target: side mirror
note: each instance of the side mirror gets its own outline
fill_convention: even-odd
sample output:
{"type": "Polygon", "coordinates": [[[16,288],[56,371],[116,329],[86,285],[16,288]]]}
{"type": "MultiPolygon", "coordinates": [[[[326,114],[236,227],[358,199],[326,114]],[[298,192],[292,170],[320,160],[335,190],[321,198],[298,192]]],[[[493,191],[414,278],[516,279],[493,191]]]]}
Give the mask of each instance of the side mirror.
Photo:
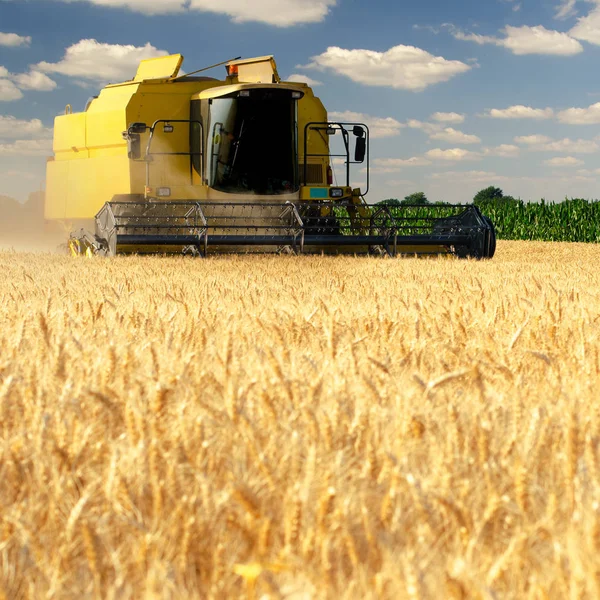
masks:
{"type": "Polygon", "coordinates": [[[138,122],[134,122],[136,123],[131,123],[128,128],[128,133],[131,134],[140,134],[145,133],[147,129],[147,125],[144,123],[138,122]]]}
{"type": "Polygon", "coordinates": [[[366,153],[366,137],[357,137],[356,141],[354,159],[355,162],[360,163],[364,162],[365,157],[366,153]]]}

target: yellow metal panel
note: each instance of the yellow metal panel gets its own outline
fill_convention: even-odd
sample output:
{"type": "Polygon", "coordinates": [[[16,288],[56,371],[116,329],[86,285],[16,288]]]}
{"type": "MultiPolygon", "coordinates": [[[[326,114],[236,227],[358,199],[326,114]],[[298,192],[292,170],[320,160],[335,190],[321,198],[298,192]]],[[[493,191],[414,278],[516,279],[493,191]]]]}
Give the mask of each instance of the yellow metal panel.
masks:
{"type": "Polygon", "coordinates": [[[126,194],[130,193],[129,159],[125,156],[119,157],[106,156],[102,157],[91,158],[84,162],[72,163],[68,175],[68,192],[65,219],[88,219],[93,218],[106,201],[110,201],[115,194],[126,194]]]}
{"type": "Polygon", "coordinates": [[[281,81],[277,71],[276,63],[272,55],[254,58],[232,61],[228,63],[228,68],[233,69],[232,74],[237,70],[237,77],[239,82],[266,83],[277,83],[281,81]]]}
{"type": "Polygon", "coordinates": [[[85,113],[87,116],[87,146],[90,150],[96,148],[121,148],[123,153],[126,154],[127,145],[121,134],[127,129],[126,116],[124,106],[120,110],[116,110],[100,112],[91,112],[85,113]]]}
{"type": "Polygon", "coordinates": [[[51,161],[47,162],[46,181],[45,208],[45,219],[64,219],[66,214],[66,207],[68,188],[68,174],[71,161],[62,160],[64,161],[51,161]]]}
{"type": "Polygon", "coordinates": [[[281,83],[283,84],[268,84],[246,83],[238,83],[236,84],[207,87],[203,90],[196,93],[192,96],[191,100],[200,99],[205,99],[221,97],[241,90],[264,89],[283,89],[293,91],[297,91],[301,93],[306,93],[306,88],[300,85],[281,83]]]}
{"type": "Polygon", "coordinates": [[[86,158],[86,113],[76,113],[55,117],[53,149],[56,154],[57,160],[79,158],[86,158]],[[73,154],[80,154],[74,157],[73,154]]]}
{"type": "Polygon", "coordinates": [[[183,56],[180,54],[165,56],[141,61],[134,80],[141,81],[148,79],[154,79],[176,77],[183,61],[183,56]]]}
{"type": "Polygon", "coordinates": [[[124,157],[109,157],[91,158],[85,161],[76,160],[50,161],[47,165],[47,186],[45,204],[45,218],[51,220],[61,220],[92,219],[106,201],[110,201],[115,194],[125,194],[130,193],[128,159],[124,157]]]}

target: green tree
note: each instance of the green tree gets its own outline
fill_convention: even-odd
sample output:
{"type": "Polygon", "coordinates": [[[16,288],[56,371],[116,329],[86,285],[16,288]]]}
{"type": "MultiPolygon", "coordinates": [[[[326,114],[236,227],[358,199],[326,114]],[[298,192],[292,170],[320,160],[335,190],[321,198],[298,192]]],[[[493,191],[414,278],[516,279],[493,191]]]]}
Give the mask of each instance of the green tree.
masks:
{"type": "Polygon", "coordinates": [[[486,188],[481,190],[474,196],[473,203],[477,205],[479,204],[504,198],[504,195],[502,189],[492,186],[486,188]]]}
{"type": "Polygon", "coordinates": [[[406,196],[401,202],[401,204],[430,204],[430,203],[426,196],[424,192],[416,192],[406,196]]]}

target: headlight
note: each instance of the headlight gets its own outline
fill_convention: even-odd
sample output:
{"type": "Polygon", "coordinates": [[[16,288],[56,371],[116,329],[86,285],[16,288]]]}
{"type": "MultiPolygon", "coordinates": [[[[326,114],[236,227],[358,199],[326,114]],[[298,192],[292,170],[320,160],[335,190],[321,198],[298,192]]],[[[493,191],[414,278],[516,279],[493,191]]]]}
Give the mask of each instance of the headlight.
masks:
{"type": "Polygon", "coordinates": [[[169,187],[160,187],[156,189],[157,196],[160,197],[168,197],[171,195],[171,191],[169,187]]]}
{"type": "Polygon", "coordinates": [[[342,198],[344,193],[342,188],[330,188],[330,190],[329,194],[331,198],[342,198]]]}

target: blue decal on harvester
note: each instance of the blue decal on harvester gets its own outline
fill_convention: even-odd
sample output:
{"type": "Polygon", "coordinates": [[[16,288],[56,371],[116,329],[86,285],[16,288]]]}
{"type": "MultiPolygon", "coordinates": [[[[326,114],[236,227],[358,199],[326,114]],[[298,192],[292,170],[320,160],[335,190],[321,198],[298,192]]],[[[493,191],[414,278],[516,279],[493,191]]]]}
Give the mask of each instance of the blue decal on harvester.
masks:
{"type": "Polygon", "coordinates": [[[329,196],[329,192],[328,188],[310,188],[310,198],[313,199],[321,199],[328,198],[329,196]]]}

